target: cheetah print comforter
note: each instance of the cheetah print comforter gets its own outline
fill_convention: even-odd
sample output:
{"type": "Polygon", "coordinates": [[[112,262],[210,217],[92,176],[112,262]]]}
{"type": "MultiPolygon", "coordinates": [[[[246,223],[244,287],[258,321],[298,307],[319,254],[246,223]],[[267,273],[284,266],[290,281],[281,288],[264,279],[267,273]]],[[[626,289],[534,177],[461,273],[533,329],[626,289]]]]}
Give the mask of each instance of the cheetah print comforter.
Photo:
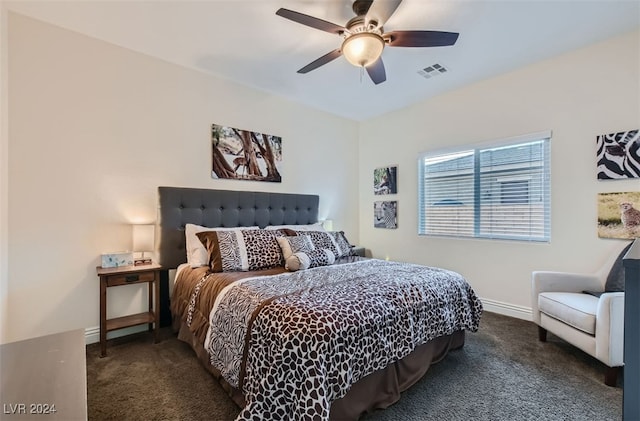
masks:
{"type": "Polygon", "coordinates": [[[434,338],[460,330],[477,331],[482,311],[481,302],[465,279],[455,272],[412,264],[369,259],[351,263],[316,268],[297,272],[243,279],[223,289],[216,299],[211,314],[205,344],[212,363],[229,383],[244,392],[246,404],[236,420],[328,419],[331,402],[344,396],[352,384],[365,376],[406,356],[418,346],[434,338]]]}

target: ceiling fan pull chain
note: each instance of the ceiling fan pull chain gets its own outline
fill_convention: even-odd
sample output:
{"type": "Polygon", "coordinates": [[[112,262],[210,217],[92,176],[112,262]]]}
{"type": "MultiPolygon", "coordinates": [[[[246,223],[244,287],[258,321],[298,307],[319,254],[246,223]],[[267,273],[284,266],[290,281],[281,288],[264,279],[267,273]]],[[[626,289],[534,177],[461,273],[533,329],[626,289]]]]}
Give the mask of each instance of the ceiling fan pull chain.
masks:
{"type": "Polygon", "coordinates": [[[362,84],[363,77],[364,71],[364,66],[360,66],[360,83],[362,84]]]}

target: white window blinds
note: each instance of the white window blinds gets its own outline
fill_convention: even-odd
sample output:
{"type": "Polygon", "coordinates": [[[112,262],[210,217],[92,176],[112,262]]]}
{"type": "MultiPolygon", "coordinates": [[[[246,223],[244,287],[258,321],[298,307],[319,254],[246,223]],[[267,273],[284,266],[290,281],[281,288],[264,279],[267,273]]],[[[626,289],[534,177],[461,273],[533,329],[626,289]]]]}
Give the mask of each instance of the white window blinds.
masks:
{"type": "Polygon", "coordinates": [[[419,221],[418,233],[424,235],[470,237],[532,241],[550,241],[550,131],[516,138],[482,147],[470,148],[442,153],[424,153],[419,160],[419,221]]]}

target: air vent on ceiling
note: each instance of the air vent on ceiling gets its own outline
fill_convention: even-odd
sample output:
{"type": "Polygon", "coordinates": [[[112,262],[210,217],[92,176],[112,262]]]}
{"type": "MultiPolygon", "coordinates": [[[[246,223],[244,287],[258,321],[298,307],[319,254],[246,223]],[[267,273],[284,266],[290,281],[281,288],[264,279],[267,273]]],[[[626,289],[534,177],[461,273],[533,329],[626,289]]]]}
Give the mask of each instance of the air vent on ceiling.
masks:
{"type": "Polygon", "coordinates": [[[425,78],[428,79],[447,72],[449,71],[444,65],[436,63],[436,64],[431,65],[419,70],[420,71],[416,72],[425,78]]]}

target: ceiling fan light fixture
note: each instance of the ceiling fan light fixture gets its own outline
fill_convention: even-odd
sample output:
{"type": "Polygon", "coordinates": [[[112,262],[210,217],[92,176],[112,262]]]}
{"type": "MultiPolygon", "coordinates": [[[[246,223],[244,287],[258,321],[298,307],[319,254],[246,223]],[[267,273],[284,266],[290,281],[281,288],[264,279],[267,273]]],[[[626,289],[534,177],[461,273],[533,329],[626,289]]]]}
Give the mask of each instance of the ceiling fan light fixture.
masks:
{"type": "Polygon", "coordinates": [[[343,26],[338,25],[306,14],[283,8],[276,10],[277,15],[308,27],[337,35],[342,38],[341,46],[315,60],[298,70],[299,74],[305,74],[342,56],[351,64],[360,68],[360,75],[364,74],[364,68],[374,84],[378,85],[386,80],[386,71],[381,55],[385,47],[433,47],[450,46],[456,44],[459,33],[427,30],[396,30],[389,32],[385,32],[383,27],[402,2],[402,0],[354,0],[352,9],[356,16],[352,18],[343,26]]]}
{"type": "Polygon", "coordinates": [[[383,38],[379,34],[368,32],[363,32],[352,35],[345,39],[342,45],[342,52],[346,59],[353,65],[359,67],[366,67],[376,62],[382,53],[385,43],[383,38]]]}

